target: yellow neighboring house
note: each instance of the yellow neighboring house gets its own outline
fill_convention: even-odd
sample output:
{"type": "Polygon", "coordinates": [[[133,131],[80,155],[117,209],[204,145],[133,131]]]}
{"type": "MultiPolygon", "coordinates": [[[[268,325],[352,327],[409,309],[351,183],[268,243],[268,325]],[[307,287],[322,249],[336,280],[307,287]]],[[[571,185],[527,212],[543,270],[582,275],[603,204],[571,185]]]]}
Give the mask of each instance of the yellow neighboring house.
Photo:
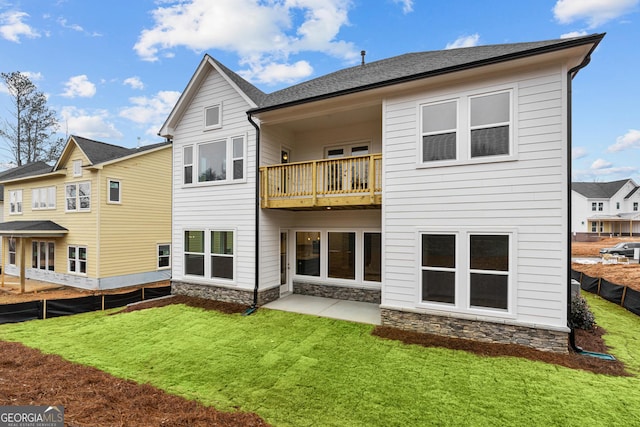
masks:
{"type": "Polygon", "coordinates": [[[87,289],[110,289],[171,279],[171,185],[172,151],[170,141],[132,149],[104,143],[76,136],[70,136],[60,157],[53,167],[41,161],[0,173],[0,184],[4,184],[4,222],[0,223],[3,273],[19,277],[22,284],[28,278],[87,289]]]}

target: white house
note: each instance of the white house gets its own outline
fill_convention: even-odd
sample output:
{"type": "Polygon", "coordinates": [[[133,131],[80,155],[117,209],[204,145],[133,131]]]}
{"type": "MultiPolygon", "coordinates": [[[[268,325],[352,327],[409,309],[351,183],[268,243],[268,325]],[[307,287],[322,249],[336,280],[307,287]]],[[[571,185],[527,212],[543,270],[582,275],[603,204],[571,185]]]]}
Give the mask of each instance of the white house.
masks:
{"type": "Polygon", "coordinates": [[[610,182],[572,182],[572,230],[577,239],[595,235],[614,235],[627,236],[640,235],[640,187],[631,179],[626,179],[610,182]]]}
{"type": "Polygon", "coordinates": [[[569,276],[569,223],[571,82],[604,36],[599,34],[575,38],[413,53],[354,66],[267,95],[206,54],[159,134],[174,141],[172,292],[260,305],[293,292],[380,303],[383,324],[421,331],[493,342],[519,343],[546,350],[567,351],[569,276]]]}

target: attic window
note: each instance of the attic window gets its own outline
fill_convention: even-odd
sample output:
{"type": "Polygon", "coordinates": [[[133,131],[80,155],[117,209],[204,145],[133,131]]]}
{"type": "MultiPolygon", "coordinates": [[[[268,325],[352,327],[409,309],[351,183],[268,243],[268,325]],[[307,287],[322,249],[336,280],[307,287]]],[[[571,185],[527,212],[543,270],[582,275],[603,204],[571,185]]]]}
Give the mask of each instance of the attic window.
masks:
{"type": "Polygon", "coordinates": [[[216,104],[204,108],[204,126],[205,130],[219,128],[221,127],[221,104],[216,104]]]}
{"type": "Polygon", "coordinates": [[[82,176],[82,160],[74,160],[73,163],[73,176],[75,177],[82,176]]]}

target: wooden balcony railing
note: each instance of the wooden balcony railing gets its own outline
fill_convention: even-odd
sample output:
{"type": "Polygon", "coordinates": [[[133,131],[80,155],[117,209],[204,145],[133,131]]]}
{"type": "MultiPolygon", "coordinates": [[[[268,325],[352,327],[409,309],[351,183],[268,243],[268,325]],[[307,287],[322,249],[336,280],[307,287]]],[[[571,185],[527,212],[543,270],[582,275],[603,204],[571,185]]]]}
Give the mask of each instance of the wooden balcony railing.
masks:
{"type": "Polygon", "coordinates": [[[266,208],[291,209],[307,209],[335,207],[379,207],[382,202],[382,154],[372,154],[371,155],[319,160],[261,167],[261,207],[266,208]]]}

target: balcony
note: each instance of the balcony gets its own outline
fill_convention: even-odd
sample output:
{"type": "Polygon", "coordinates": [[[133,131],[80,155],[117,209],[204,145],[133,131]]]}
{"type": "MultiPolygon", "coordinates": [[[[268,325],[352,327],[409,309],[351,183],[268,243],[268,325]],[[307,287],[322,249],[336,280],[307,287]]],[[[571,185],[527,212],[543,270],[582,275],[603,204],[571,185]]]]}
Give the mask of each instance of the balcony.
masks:
{"type": "Polygon", "coordinates": [[[261,208],[300,210],[380,208],[382,203],[382,154],[372,154],[370,155],[358,156],[274,165],[261,168],[261,208]]]}

